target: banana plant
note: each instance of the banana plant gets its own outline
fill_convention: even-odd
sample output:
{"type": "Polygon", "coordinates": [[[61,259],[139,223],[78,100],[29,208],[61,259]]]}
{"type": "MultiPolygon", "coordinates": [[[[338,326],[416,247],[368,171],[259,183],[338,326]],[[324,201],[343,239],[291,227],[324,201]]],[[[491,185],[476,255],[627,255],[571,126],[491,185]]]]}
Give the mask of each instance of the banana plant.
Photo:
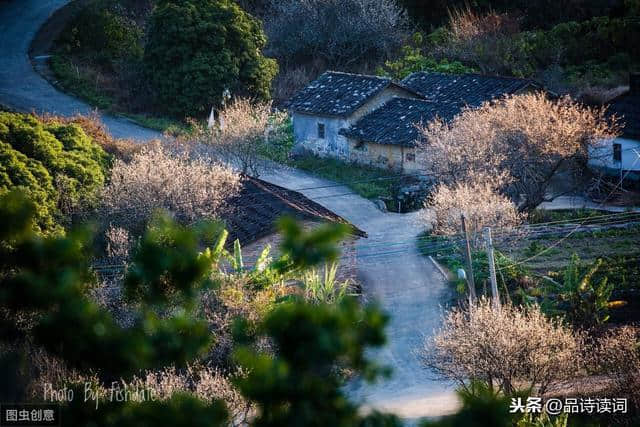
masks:
{"type": "Polygon", "coordinates": [[[578,256],[574,254],[564,272],[561,283],[551,280],[547,280],[547,293],[543,307],[551,314],[565,314],[574,322],[590,324],[600,324],[606,322],[609,318],[609,302],[613,289],[613,284],[609,283],[607,277],[602,278],[598,283],[594,283],[594,276],[602,264],[601,258],[589,266],[583,266],[578,256]]]}

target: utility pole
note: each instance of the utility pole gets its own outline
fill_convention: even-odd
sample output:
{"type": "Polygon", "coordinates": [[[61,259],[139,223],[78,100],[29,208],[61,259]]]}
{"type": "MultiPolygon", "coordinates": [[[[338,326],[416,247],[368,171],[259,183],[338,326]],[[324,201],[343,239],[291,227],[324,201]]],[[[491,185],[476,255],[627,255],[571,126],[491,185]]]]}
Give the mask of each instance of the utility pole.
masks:
{"type": "Polygon", "coordinates": [[[491,232],[491,227],[485,227],[484,232],[487,254],[488,261],[490,273],[491,287],[492,299],[494,308],[500,308],[500,302],[497,285],[496,270],[495,271],[494,253],[491,232]]]}
{"type": "Polygon", "coordinates": [[[466,243],[466,258],[468,274],[467,275],[467,281],[469,289],[469,295],[470,303],[475,302],[477,297],[476,294],[471,254],[471,250],[469,238],[469,233],[466,226],[466,218],[464,214],[461,215],[462,230],[464,234],[466,243]]]}

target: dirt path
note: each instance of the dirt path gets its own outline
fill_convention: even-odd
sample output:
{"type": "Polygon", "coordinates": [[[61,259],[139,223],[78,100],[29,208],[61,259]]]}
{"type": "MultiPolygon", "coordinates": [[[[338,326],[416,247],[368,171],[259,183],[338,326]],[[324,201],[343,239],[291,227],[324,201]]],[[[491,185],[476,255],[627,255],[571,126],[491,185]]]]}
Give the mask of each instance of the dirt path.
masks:
{"type": "MultiPolygon", "coordinates": [[[[380,212],[372,202],[355,195],[343,195],[350,192],[346,187],[326,187],[332,183],[290,168],[281,168],[264,177],[268,181],[293,189],[326,186],[324,188],[302,191],[307,196],[346,218],[368,233],[370,237],[359,241],[357,248],[360,275],[367,295],[380,301],[392,318],[388,331],[389,343],[384,349],[371,355],[380,363],[392,367],[394,372],[390,379],[372,386],[355,381],[345,387],[353,398],[376,409],[391,411],[407,419],[425,416],[437,416],[452,412],[458,406],[454,394],[447,385],[430,379],[428,373],[422,369],[414,352],[425,335],[429,335],[440,322],[441,301],[447,301],[448,286],[434,266],[417,252],[415,238],[420,229],[414,222],[415,216],[380,212]]],[[[86,104],[55,89],[34,70],[27,54],[30,43],[40,26],[44,24],[50,15],[65,4],[66,0],[14,0],[0,4],[0,103],[21,111],[49,112],[64,115],[90,112],[91,108],[86,104]]],[[[102,115],[103,121],[114,136],[132,138],[144,141],[159,137],[159,133],[139,126],[125,119],[102,115]]]]}

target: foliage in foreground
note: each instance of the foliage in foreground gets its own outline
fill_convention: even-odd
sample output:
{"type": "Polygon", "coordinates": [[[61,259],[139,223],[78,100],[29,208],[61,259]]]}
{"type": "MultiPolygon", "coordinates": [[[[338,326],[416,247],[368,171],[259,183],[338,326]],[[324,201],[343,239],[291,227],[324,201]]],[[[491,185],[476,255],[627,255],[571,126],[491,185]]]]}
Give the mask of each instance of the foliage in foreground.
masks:
{"type": "Polygon", "coordinates": [[[48,121],[44,122],[35,116],[27,114],[0,112],[0,195],[17,188],[34,202],[37,208],[35,226],[42,231],[51,231],[57,229],[64,221],[62,215],[76,208],[95,205],[100,188],[104,185],[109,164],[109,156],[77,124],[48,121]]]}
{"type": "Polygon", "coordinates": [[[217,108],[222,105],[224,91],[229,91],[234,95],[247,96],[268,99],[271,81],[277,72],[277,63],[272,59],[265,58],[262,54],[266,41],[260,22],[242,10],[234,1],[228,0],[177,1],[161,0],[154,10],[149,23],[148,38],[144,55],[145,73],[159,109],[179,118],[190,117],[204,117],[213,106],[217,108]]]}
{"type": "MultiPolygon", "coordinates": [[[[199,230],[179,226],[166,219],[155,224],[156,229],[142,239],[125,282],[126,296],[137,303],[138,314],[130,327],[120,326],[107,310],[98,306],[85,295],[92,278],[86,262],[88,236],[77,231],[66,236],[42,237],[34,234],[31,228],[35,208],[15,192],[0,198],[0,235],[2,242],[0,297],[3,343],[16,343],[27,339],[60,357],[69,365],[85,372],[92,370],[98,374],[97,382],[131,376],[140,370],[173,365],[179,366],[198,358],[211,344],[211,336],[204,323],[192,315],[192,302],[199,292],[215,284],[211,273],[219,261],[220,251],[199,252],[199,230]],[[155,313],[166,309],[169,299],[179,303],[161,317],[155,313]],[[17,324],[16,319],[29,319],[17,324]]],[[[398,425],[396,418],[375,413],[364,417],[344,396],[336,366],[348,368],[371,380],[384,371],[371,363],[364,354],[366,348],[384,344],[383,330],[387,319],[376,307],[361,308],[355,301],[347,299],[336,305],[284,302],[273,310],[258,327],[258,337],[247,330],[247,322],[238,321],[237,338],[242,344],[235,353],[236,361],[250,373],[235,380],[244,396],[256,402],[257,412],[253,425],[398,425]],[[271,338],[278,350],[276,355],[256,352],[256,340],[260,336],[271,338]]],[[[221,401],[204,401],[190,394],[175,394],[161,401],[104,402],[97,408],[79,398],[63,407],[63,417],[75,425],[130,426],[164,424],[209,426],[226,425],[229,413],[221,401]]],[[[337,255],[335,244],[346,232],[345,226],[327,227],[306,234],[293,221],[279,223],[284,236],[281,250],[286,255],[272,265],[281,272],[302,270],[333,259],[337,255]]],[[[15,364],[3,364],[3,375],[15,369],[15,364]]],[[[83,390],[76,388],[76,396],[83,396],[83,390]]]]}
{"type": "Polygon", "coordinates": [[[544,413],[539,415],[529,414],[523,415],[510,413],[510,401],[508,397],[494,391],[486,384],[480,381],[472,381],[469,390],[458,390],[458,395],[462,403],[462,408],[456,413],[436,421],[427,421],[421,424],[422,427],[547,427],[567,427],[568,414],[563,414],[556,417],[552,417],[544,413]]]}

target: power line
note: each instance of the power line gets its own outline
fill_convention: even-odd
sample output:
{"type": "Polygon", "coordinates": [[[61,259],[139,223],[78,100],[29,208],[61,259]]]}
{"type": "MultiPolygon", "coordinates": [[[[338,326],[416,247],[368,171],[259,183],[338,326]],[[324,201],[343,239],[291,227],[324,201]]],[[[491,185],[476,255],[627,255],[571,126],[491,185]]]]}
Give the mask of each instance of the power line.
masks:
{"type": "MultiPolygon", "coordinates": [[[[532,260],[554,248],[567,239],[572,235],[582,226],[584,222],[579,224],[572,230],[569,233],[538,253],[531,256],[525,259],[500,268],[499,271],[508,268],[523,264],[532,260]]],[[[614,193],[631,171],[632,170],[628,170],[626,174],[621,177],[619,181],[609,194],[599,205],[600,208],[614,193]]],[[[640,154],[636,151],[637,157],[631,167],[632,169],[640,159],[640,154]]]]}

